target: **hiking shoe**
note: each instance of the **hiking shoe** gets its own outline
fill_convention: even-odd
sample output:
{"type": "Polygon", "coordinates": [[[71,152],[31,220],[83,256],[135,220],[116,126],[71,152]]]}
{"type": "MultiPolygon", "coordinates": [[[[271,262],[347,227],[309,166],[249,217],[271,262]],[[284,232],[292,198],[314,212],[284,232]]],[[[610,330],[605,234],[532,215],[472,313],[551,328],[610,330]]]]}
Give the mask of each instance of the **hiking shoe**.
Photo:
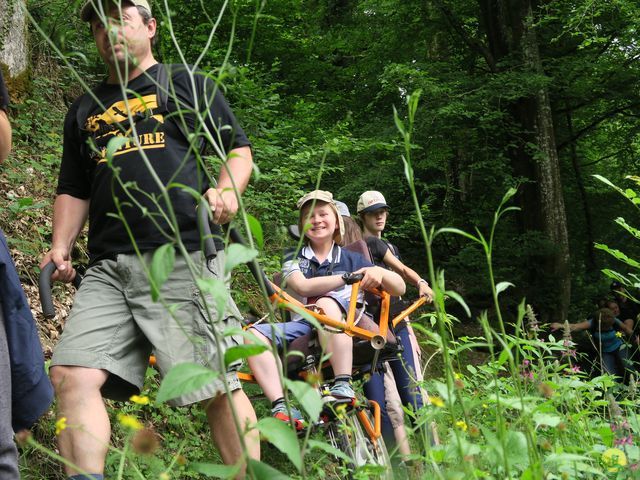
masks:
{"type": "Polygon", "coordinates": [[[288,411],[286,405],[284,402],[273,407],[271,412],[273,417],[290,424],[293,422],[296,431],[300,431],[304,430],[305,426],[304,418],[300,411],[293,407],[290,407],[288,411]],[[289,417],[289,412],[291,413],[291,417],[289,417]]]}
{"type": "Polygon", "coordinates": [[[350,383],[341,381],[333,384],[330,388],[329,394],[322,399],[324,403],[332,402],[345,403],[353,403],[355,400],[355,393],[350,383]]]}

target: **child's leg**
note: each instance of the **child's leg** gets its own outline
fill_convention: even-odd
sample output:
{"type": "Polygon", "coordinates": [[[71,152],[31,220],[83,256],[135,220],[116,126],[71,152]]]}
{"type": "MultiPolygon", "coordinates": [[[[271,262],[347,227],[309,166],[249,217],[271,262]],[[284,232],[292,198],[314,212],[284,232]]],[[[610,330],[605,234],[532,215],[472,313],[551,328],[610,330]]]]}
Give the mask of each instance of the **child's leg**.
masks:
{"type": "MultiPolygon", "coordinates": [[[[337,334],[326,334],[326,332],[320,332],[320,338],[324,347],[331,355],[329,360],[334,372],[334,376],[345,375],[351,376],[352,371],[353,341],[351,337],[343,333],[337,334]]],[[[342,318],[342,311],[336,301],[327,297],[323,297],[317,300],[316,304],[323,309],[324,313],[329,317],[336,319],[342,318]]]]}
{"type": "MultiPolygon", "coordinates": [[[[252,356],[248,358],[248,364],[257,382],[262,389],[267,399],[271,402],[283,397],[284,395],[280,379],[280,370],[278,361],[270,349],[260,354],[252,356]]],[[[259,341],[271,346],[270,340],[264,335],[254,328],[251,331],[259,341]]],[[[246,339],[244,343],[253,343],[246,339]]]]}

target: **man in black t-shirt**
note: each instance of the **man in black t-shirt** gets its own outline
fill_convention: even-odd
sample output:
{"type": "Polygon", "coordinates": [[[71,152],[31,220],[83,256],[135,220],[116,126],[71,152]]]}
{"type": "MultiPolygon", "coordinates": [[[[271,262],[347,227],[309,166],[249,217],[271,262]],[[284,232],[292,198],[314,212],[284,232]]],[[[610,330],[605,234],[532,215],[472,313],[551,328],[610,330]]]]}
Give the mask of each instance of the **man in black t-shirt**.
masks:
{"type": "MultiPolygon", "coordinates": [[[[237,344],[239,338],[222,334],[239,326],[239,312],[226,291],[221,302],[219,289],[226,289],[223,252],[206,269],[196,217],[196,206],[202,194],[212,210],[215,227],[228,222],[238,212],[238,197],[247,186],[253,166],[250,144],[214,81],[186,67],[158,65],[150,48],[157,29],[148,1],[104,1],[86,1],[80,17],[89,23],[98,51],[108,68],[108,78],[93,91],[93,100],[81,97],[71,107],[64,123],[64,148],[54,209],[52,249],[43,257],[42,266],[53,260],[57,268],[53,280],[71,281],[75,276],[69,252],[88,218],[89,269],[74,300],[74,305],[52,359],[51,374],[58,400],[59,413],[69,427],[59,433],[60,452],[70,463],[65,467],[69,477],[102,479],[111,426],[101,396],[122,400],[141,391],[149,354],[153,350],[162,375],[178,364],[194,362],[211,368],[212,380],[201,388],[184,392],[169,401],[177,406],[203,402],[214,439],[225,463],[234,464],[244,456],[231,408],[235,409],[241,428],[256,421],[252,405],[240,387],[235,365],[222,367],[225,349],[237,344]],[[217,186],[210,185],[198,157],[202,150],[201,138],[222,160],[217,186]],[[162,99],[162,87],[171,92],[165,105],[162,99]],[[159,80],[167,72],[168,86],[159,80]]],[[[250,457],[259,458],[259,440],[253,432],[243,438],[250,457]]]]}

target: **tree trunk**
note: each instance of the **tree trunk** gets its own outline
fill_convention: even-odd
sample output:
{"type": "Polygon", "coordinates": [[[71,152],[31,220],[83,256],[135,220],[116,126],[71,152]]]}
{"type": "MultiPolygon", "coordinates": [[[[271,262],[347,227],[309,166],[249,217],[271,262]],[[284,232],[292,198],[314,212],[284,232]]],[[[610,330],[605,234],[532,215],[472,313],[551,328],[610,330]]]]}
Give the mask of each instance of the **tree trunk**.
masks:
{"type": "MultiPolygon", "coordinates": [[[[554,284],[556,299],[549,312],[550,320],[563,322],[567,318],[571,289],[570,260],[566,214],[562,188],[559,160],[556,145],[552,112],[547,87],[542,87],[534,96],[535,108],[533,112],[534,118],[534,134],[538,151],[534,158],[536,165],[538,186],[540,193],[540,202],[542,222],[542,230],[555,247],[554,251],[549,256],[545,270],[550,277],[548,280],[554,284]]],[[[530,1],[524,0],[522,50],[523,58],[528,70],[539,75],[543,75],[537,39],[533,24],[533,14],[530,1]]]]}
{"type": "MultiPolygon", "coordinates": [[[[551,107],[547,88],[542,88],[530,96],[514,101],[509,109],[520,130],[518,137],[509,150],[514,176],[530,180],[522,184],[518,198],[522,211],[518,222],[523,232],[541,231],[552,247],[541,251],[537,262],[529,268],[529,289],[538,292],[544,300],[537,308],[543,321],[565,321],[570,299],[570,261],[566,217],[551,107]]],[[[511,69],[520,62],[526,71],[538,75],[544,75],[533,19],[531,0],[478,0],[481,22],[486,32],[486,40],[492,63],[487,64],[492,71],[504,61],[511,69]]]]}
{"type": "MultiPolygon", "coordinates": [[[[572,164],[580,197],[583,207],[585,221],[586,239],[585,251],[586,255],[586,273],[596,273],[596,259],[594,245],[593,225],[591,209],[584,184],[575,141],[571,141],[569,145],[572,164]]],[[[569,138],[573,138],[574,134],[572,116],[572,112],[567,102],[566,107],[567,111],[566,114],[567,130],[569,138]]]]}
{"type": "Polygon", "coordinates": [[[27,36],[28,32],[23,0],[0,0],[0,65],[2,65],[4,74],[8,77],[6,80],[11,90],[11,79],[21,77],[27,72],[28,62],[27,36]]]}

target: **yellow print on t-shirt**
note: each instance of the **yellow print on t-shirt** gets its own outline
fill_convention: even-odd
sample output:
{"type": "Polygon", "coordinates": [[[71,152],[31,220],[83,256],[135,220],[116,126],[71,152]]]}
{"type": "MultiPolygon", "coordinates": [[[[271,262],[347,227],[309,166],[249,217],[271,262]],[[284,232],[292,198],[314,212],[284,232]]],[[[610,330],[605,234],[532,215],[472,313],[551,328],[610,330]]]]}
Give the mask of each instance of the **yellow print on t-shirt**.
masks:
{"type": "Polygon", "coordinates": [[[85,124],[85,130],[89,131],[98,150],[97,159],[98,163],[106,162],[106,147],[110,138],[121,137],[127,140],[114,152],[113,157],[138,150],[139,146],[143,150],[165,148],[165,134],[162,128],[164,117],[160,114],[151,114],[158,106],[156,94],[143,96],[115,102],[102,113],[88,117],[85,124]],[[137,143],[132,134],[133,129],[130,123],[130,118],[134,119],[133,123],[136,127],[137,143]],[[141,116],[145,119],[144,126],[135,120],[141,116]]]}

